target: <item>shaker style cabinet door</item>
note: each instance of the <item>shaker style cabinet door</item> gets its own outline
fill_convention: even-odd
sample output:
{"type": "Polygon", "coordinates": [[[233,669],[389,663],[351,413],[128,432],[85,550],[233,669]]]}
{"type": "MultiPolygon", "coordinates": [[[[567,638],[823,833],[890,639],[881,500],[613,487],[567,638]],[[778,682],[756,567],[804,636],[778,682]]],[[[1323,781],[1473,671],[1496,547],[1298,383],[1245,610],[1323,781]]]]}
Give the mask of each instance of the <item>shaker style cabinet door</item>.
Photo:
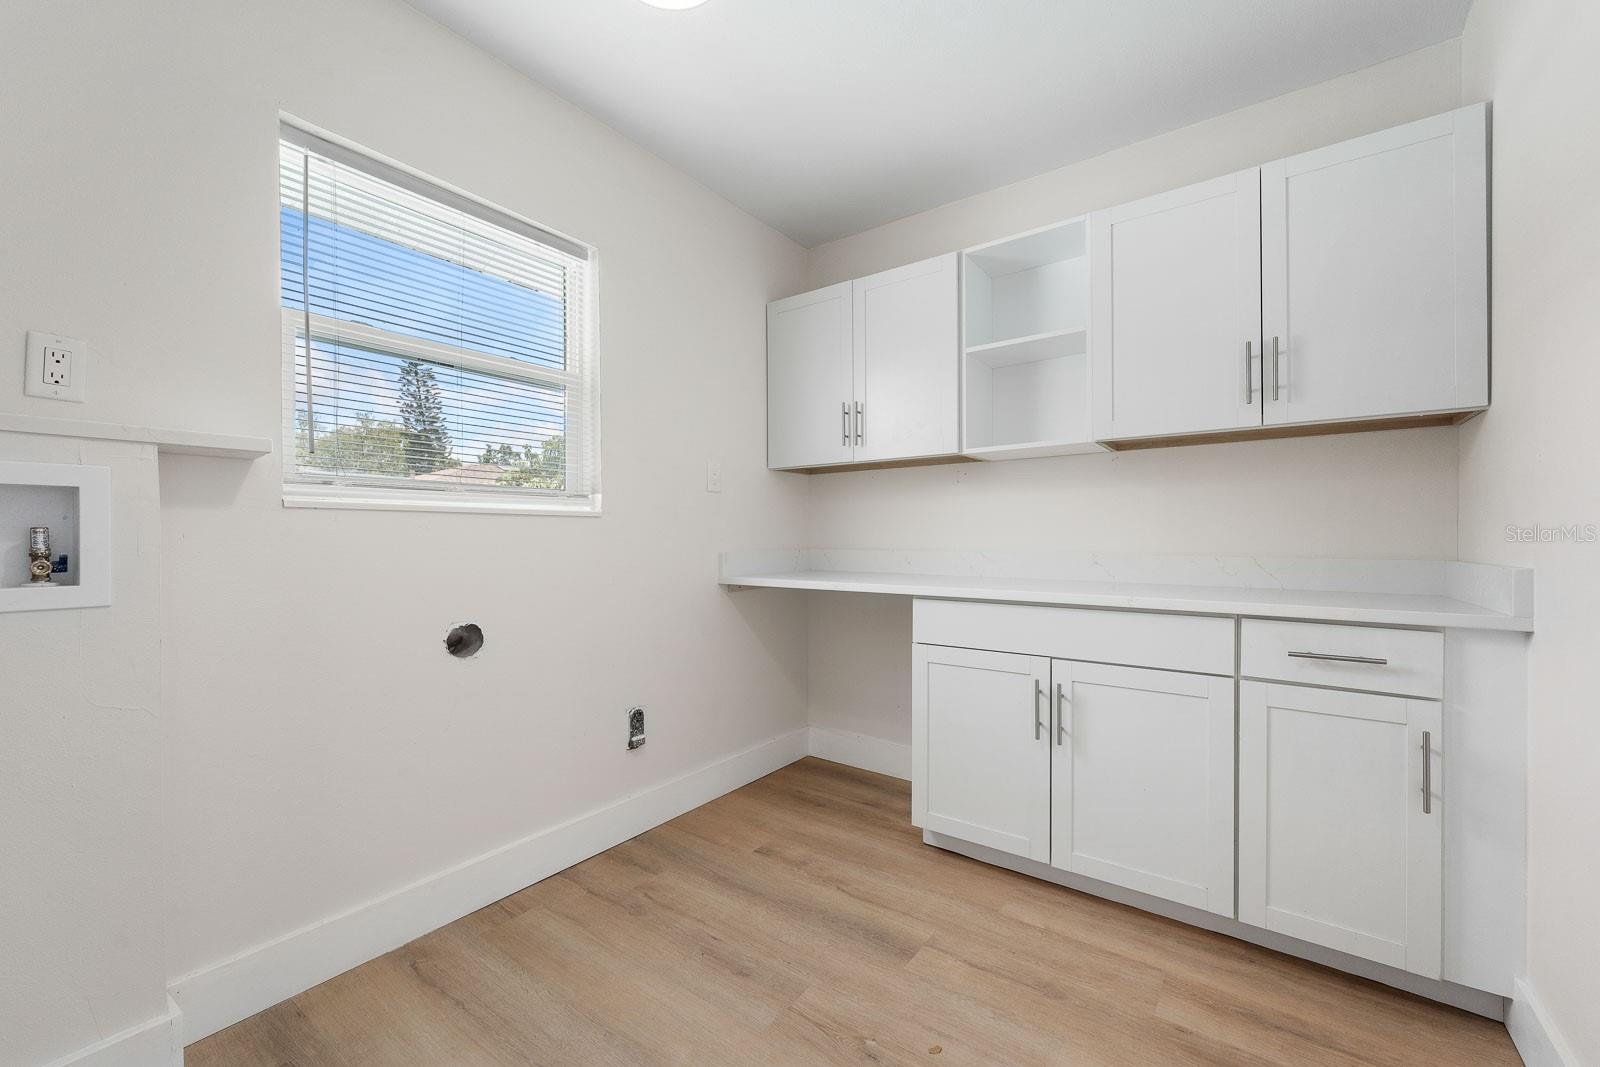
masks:
{"type": "Polygon", "coordinates": [[[768,467],[774,469],[799,468],[847,463],[854,457],[852,284],[843,283],[768,304],[768,467]]]}
{"type": "Polygon", "coordinates": [[[1260,169],[1251,169],[1090,215],[1091,322],[1090,327],[1094,436],[1099,441],[1231,430],[1260,426],[1260,169]]]}
{"type": "Polygon", "coordinates": [[[1234,916],[1234,680],[1229,678],[1059,660],[1052,663],[1052,863],[1055,867],[1230,917],[1234,916]]]}
{"type": "Polygon", "coordinates": [[[1267,346],[1265,422],[1270,425],[1321,422],[1478,409],[1488,405],[1487,108],[1480,104],[1272,163],[1262,167],[1263,332],[1267,346]]]}
{"type": "Polygon", "coordinates": [[[1239,920],[1431,978],[1440,976],[1442,933],[1442,735],[1440,702],[1250,681],[1241,686],[1239,752],[1239,920]]]}
{"type": "Polygon", "coordinates": [[[875,462],[956,454],[959,450],[959,256],[948,254],[853,281],[854,331],[854,441],[856,462],[875,462]]]}
{"type": "Polygon", "coordinates": [[[913,705],[913,822],[923,829],[1047,863],[1050,853],[1050,749],[1047,693],[1050,661],[1037,657],[918,644],[914,646],[913,705]]]}

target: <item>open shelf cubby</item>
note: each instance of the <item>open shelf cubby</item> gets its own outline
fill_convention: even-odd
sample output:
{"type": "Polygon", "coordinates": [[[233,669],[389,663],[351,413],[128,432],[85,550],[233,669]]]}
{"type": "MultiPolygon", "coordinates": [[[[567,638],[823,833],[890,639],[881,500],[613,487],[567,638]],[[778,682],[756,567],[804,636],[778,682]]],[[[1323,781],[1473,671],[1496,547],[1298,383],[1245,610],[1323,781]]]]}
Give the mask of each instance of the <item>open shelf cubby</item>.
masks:
{"type": "Polygon", "coordinates": [[[963,254],[964,388],[963,453],[976,458],[1009,458],[1101,450],[1091,439],[1087,330],[1089,290],[1085,219],[1079,218],[968,250],[963,254]]]}

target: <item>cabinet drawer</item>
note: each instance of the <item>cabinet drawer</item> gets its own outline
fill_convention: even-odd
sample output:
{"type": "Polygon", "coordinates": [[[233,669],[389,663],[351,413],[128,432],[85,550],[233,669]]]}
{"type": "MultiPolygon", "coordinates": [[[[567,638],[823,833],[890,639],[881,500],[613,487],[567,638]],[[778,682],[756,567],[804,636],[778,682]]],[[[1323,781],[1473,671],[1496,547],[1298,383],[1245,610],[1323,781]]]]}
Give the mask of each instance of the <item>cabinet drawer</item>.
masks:
{"type": "Polygon", "coordinates": [[[1443,634],[1435,632],[1247,619],[1242,622],[1241,672],[1245,677],[1442,699],[1443,634]]]}
{"type": "Polygon", "coordinates": [[[917,643],[999,651],[1065,659],[1228,676],[1234,673],[1234,621],[1230,618],[992,603],[917,599],[913,607],[913,641],[917,643]]]}

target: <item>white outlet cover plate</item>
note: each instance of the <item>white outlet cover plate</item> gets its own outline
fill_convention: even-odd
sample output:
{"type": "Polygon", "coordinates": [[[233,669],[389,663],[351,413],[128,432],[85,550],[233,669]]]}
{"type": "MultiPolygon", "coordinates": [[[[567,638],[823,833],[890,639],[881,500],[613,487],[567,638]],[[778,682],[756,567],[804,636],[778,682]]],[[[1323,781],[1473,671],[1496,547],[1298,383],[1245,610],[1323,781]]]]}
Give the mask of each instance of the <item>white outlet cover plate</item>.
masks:
{"type": "Polygon", "coordinates": [[[24,392],[28,395],[63,401],[82,403],[86,400],[86,390],[88,355],[86,344],[80,340],[38,331],[27,331],[24,392]],[[46,383],[44,371],[47,348],[70,352],[70,376],[68,385],[51,385],[46,383]]]}

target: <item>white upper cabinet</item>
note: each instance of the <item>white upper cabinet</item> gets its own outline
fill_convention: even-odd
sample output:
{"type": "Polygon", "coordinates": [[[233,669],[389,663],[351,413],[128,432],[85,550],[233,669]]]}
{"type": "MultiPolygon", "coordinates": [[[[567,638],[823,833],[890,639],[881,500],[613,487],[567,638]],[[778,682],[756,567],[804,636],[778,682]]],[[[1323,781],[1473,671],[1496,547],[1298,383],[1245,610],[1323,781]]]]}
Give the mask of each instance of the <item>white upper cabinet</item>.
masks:
{"type": "Polygon", "coordinates": [[[775,469],[800,469],[952,455],[959,449],[959,259],[954,253],[768,304],[768,467],[775,469]]]}
{"type": "Polygon", "coordinates": [[[1299,424],[1480,409],[1488,405],[1487,154],[1487,105],[1479,104],[1269,164],[1262,168],[1262,329],[1268,345],[1266,424],[1299,424]]]}
{"type": "Polygon", "coordinates": [[[1480,104],[1090,215],[1091,304],[1090,343],[1096,440],[1115,441],[1319,424],[1451,415],[1484,409],[1489,403],[1487,236],[1487,105],[1480,104]]]}
{"type": "Polygon", "coordinates": [[[853,400],[853,343],[852,286],[847,282],[768,304],[768,466],[774,469],[825,466],[849,462],[853,455],[854,425],[853,400]]]}
{"type": "Polygon", "coordinates": [[[959,448],[958,372],[960,359],[958,256],[952,253],[853,281],[854,335],[854,459],[861,463],[956,454],[959,448]]]}
{"type": "Polygon", "coordinates": [[[1260,395],[1256,383],[1261,334],[1260,188],[1258,167],[1090,215],[1090,256],[1091,284],[1090,346],[1096,440],[1110,440],[1234,430],[1261,425],[1260,395]]]}
{"type": "Polygon", "coordinates": [[[1151,197],[997,241],[769,305],[769,467],[783,469],[945,458],[1002,459],[1182,442],[1185,437],[1301,435],[1294,427],[1327,426],[1331,430],[1456,420],[1489,406],[1487,105],[1480,104],[1151,197]]]}

